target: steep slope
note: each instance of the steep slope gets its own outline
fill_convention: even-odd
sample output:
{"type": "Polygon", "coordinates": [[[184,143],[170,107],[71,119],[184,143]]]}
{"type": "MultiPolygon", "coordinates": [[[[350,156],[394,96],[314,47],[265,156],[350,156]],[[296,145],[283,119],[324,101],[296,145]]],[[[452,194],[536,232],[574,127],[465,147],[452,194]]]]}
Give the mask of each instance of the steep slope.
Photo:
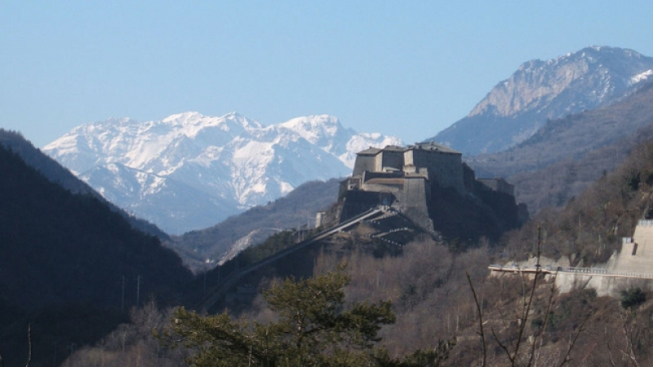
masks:
{"type": "Polygon", "coordinates": [[[356,151],[368,146],[400,143],[399,139],[373,134],[359,134],[350,129],[345,129],[335,117],[324,115],[297,118],[280,124],[265,126],[234,113],[219,117],[211,117],[192,112],[169,116],[161,121],[138,122],[130,119],[112,119],[78,127],[44,148],[47,153],[77,174],[113,202],[161,226],[170,233],[179,233],[213,224],[254,205],[260,205],[286,194],[304,182],[318,179],[323,180],[348,174],[356,151]],[[179,206],[183,202],[188,202],[188,207],[179,206]]]}
{"type": "Polygon", "coordinates": [[[499,83],[492,90],[466,117],[429,139],[446,144],[468,155],[501,151],[521,143],[533,135],[550,119],[557,119],[571,114],[593,109],[613,103],[627,95],[636,89],[653,74],[653,58],[644,56],[632,50],[608,47],[590,47],[547,61],[535,60],[524,63],[510,78],[499,83]]]}
{"type": "Polygon", "coordinates": [[[169,303],[175,299],[174,293],[192,279],[190,271],[182,266],[180,258],[170,250],[162,247],[158,239],[133,229],[126,220],[92,195],[77,195],[51,182],[24,162],[19,156],[0,145],[0,264],[0,348],[8,365],[18,365],[15,353],[25,350],[23,338],[27,324],[31,322],[34,339],[34,364],[43,365],[52,361],[52,347],[56,341],[59,359],[65,355],[64,349],[71,343],[91,342],[118,324],[126,315],[126,311],[139,301],[144,302],[151,295],[156,295],[160,302],[169,303]]]}
{"type": "Polygon", "coordinates": [[[542,246],[543,255],[555,259],[563,256],[568,257],[573,267],[582,262],[583,266],[606,262],[614,251],[621,248],[621,237],[631,237],[639,219],[653,219],[653,140],[649,137],[638,144],[634,144],[626,158],[618,165],[614,171],[603,175],[562,208],[544,210],[522,229],[508,237],[509,246],[523,259],[533,249],[529,246],[527,238],[537,238],[537,226],[541,227],[547,238],[542,246]]]}
{"type": "Polygon", "coordinates": [[[503,152],[466,158],[467,163],[476,170],[479,176],[502,176],[515,185],[515,191],[518,201],[525,202],[532,214],[549,205],[564,205],[568,199],[577,194],[607,171],[613,170],[629,153],[638,142],[653,136],[653,83],[647,83],[623,100],[613,105],[551,121],[533,136],[515,147],[503,152]]]}
{"type": "Polygon", "coordinates": [[[173,246],[178,253],[182,254],[188,264],[198,269],[207,267],[212,268],[218,263],[229,258],[245,248],[262,242],[272,234],[285,229],[307,226],[313,228],[316,213],[327,208],[336,201],[339,187],[339,180],[332,179],[325,182],[321,181],[312,181],[301,185],[287,195],[263,206],[257,206],[237,215],[233,216],[214,226],[201,230],[188,232],[181,236],[173,236],[173,246]]]}
{"type": "Polygon", "coordinates": [[[75,194],[84,194],[92,196],[103,202],[126,219],[134,228],[165,240],[168,240],[168,235],[162,231],[156,226],[142,219],[133,216],[109,202],[101,195],[86,183],[78,178],[67,169],[35,147],[19,133],[0,129],[0,145],[4,146],[20,156],[27,164],[41,173],[50,181],[61,186],[65,189],[75,194]]]}
{"type": "Polygon", "coordinates": [[[205,228],[215,224],[216,218],[223,218],[226,212],[237,211],[237,206],[230,200],[212,195],[171,178],[148,173],[116,163],[111,163],[94,167],[78,176],[79,178],[95,188],[103,197],[112,202],[121,203],[124,209],[132,213],[136,213],[148,218],[156,218],[157,224],[171,233],[181,233],[186,229],[182,223],[192,223],[199,228],[205,228]],[[164,210],[158,204],[165,203],[164,210]]]}

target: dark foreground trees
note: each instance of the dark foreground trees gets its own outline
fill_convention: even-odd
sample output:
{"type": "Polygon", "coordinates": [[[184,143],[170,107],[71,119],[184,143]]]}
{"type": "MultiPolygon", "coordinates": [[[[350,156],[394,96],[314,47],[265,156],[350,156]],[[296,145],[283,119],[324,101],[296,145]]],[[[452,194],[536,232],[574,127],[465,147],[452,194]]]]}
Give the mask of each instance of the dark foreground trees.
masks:
{"type": "Polygon", "coordinates": [[[234,319],[226,313],[208,316],[202,316],[181,308],[176,310],[168,329],[159,334],[162,341],[169,345],[188,348],[194,352],[189,361],[192,366],[387,366],[437,366],[446,359],[453,342],[438,342],[434,348],[426,351],[417,351],[401,360],[395,359],[379,344],[378,332],[383,325],[394,323],[395,317],[389,301],[370,304],[366,302],[354,304],[346,310],[344,309],[345,297],[344,289],[350,278],[341,272],[332,272],[325,275],[305,280],[288,279],[280,285],[275,285],[263,294],[269,308],[276,313],[276,320],[266,324],[240,319],[234,319]]]}

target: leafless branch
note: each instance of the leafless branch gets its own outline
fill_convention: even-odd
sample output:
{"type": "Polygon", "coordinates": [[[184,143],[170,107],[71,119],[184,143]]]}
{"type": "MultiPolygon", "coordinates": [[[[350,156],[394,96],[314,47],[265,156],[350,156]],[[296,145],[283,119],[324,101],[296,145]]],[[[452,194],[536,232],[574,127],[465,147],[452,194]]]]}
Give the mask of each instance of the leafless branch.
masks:
{"type": "Polygon", "coordinates": [[[28,324],[27,332],[28,346],[28,356],[27,360],[26,367],[29,367],[32,357],[32,351],[31,332],[31,324],[28,324]]]}
{"type": "Polygon", "coordinates": [[[501,349],[504,350],[504,351],[511,362],[513,366],[515,362],[511,354],[506,345],[501,342],[495,332],[494,329],[491,329],[493,337],[501,349]]]}
{"type": "Polygon", "coordinates": [[[537,283],[540,273],[540,258],[541,236],[541,227],[538,226],[538,247],[536,261],[536,270],[531,287],[530,295],[524,305],[520,319],[519,331],[512,357],[510,359],[513,366],[514,366],[517,360],[519,351],[526,326],[528,318],[529,313],[533,303],[535,291],[537,287],[537,283]]]}
{"type": "Polygon", "coordinates": [[[479,334],[482,342],[483,352],[483,361],[482,366],[485,367],[487,364],[487,348],[486,341],[484,333],[483,320],[483,316],[481,306],[480,304],[470,276],[466,270],[467,281],[468,280],[474,299],[476,305],[479,318],[479,327],[480,329],[479,334]]]}
{"type": "MultiPolygon", "coordinates": [[[[546,310],[544,315],[544,319],[541,328],[538,332],[534,334],[534,338],[531,349],[528,365],[529,366],[533,365],[536,353],[537,342],[538,340],[546,330],[551,310],[553,305],[553,301],[555,293],[555,281],[552,281],[550,291],[549,297],[546,310]]],[[[542,345],[542,339],[540,339],[540,348],[542,345]]],[[[557,277],[557,271],[556,274],[557,277]]]]}
{"type": "Polygon", "coordinates": [[[627,326],[628,320],[628,315],[622,315],[623,322],[622,327],[624,335],[626,342],[627,353],[623,351],[621,352],[637,367],[639,367],[639,365],[635,352],[633,345],[633,340],[635,340],[640,336],[635,334],[633,331],[629,331],[627,326]]]}
{"type": "Polygon", "coordinates": [[[612,367],[616,367],[612,353],[612,348],[611,350],[609,341],[606,341],[606,347],[607,347],[610,364],[612,367]]]}
{"type": "Polygon", "coordinates": [[[559,366],[560,367],[564,366],[566,364],[572,360],[569,357],[570,354],[577,340],[580,335],[584,330],[584,326],[587,321],[590,317],[592,313],[588,313],[579,327],[572,341],[569,346],[563,359],[559,366]]]}

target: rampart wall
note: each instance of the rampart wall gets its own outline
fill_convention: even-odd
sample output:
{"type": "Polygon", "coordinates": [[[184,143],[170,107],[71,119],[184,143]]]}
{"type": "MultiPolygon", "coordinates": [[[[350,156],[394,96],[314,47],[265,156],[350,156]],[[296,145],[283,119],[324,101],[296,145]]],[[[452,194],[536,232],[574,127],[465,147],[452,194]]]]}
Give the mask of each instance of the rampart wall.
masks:
{"type": "MultiPolygon", "coordinates": [[[[616,297],[620,296],[620,291],[634,287],[639,287],[643,289],[653,290],[653,220],[640,220],[632,238],[624,238],[621,251],[614,254],[607,263],[594,268],[569,268],[568,264],[550,263],[553,268],[560,266],[565,269],[556,274],[555,282],[559,292],[564,293],[576,288],[591,288],[596,290],[599,296],[606,295],[616,297]]],[[[522,266],[528,266],[533,264],[523,264],[522,266]]]]}
{"type": "Polygon", "coordinates": [[[407,149],[404,155],[404,163],[407,165],[413,165],[417,167],[424,167],[428,169],[430,181],[444,188],[452,187],[459,192],[464,192],[463,173],[463,168],[460,154],[441,152],[436,152],[428,150],[416,149],[407,149]]]}
{"type": "Polygon", "coordinates": [[[356,158],[353,172],[353,176],[358,176],[362,175],[364,171],[374,171],[376,163],[375,159],[375,155],[367,155],[359,154],[356,158]]]}
{"type": "Polygon", "coordinates": [[[645,289],[653,290],[653,279],[640,279],[627,277],[611,276],[600,276],[584,274],[564,273],[561,272],[556,275],[555,283],[557,288],[560,293],[565,293],[575,289],[592,289],[596,290],[598,296],[606,296],[619,297],[622,290],[626,290],[630,288],[638,287],[645,289]]]}
{"type": "Polygon", "coordinates": [[[653,221],[647,220],[643,220],[638,223],[633,237],[622,242],[622,249],[616,259],[613,269],[619,271],[627,271],[639,273],[653,273],[653,221]]]}
{"type": "Polygon", "coordinates": [[[383,171],[385,167],[390,167],[401,171],[404,165],[404,154],[403,150],[395,149],[391,149],[385,150],[385,149],[378,153],[376,159],[375,171],[379,172],[383,171]]]}
{"type": "Polygon", "coordinates": [[[401,192],[397,194],[397,200],[394,205],[397,209],[423,228],[429,230],[433,230],[433,223],[428,214],[428,203],[431,197],[431,189],[428,181],[423,177],[408,177],[404,179],[404,188],[401,192]]]}

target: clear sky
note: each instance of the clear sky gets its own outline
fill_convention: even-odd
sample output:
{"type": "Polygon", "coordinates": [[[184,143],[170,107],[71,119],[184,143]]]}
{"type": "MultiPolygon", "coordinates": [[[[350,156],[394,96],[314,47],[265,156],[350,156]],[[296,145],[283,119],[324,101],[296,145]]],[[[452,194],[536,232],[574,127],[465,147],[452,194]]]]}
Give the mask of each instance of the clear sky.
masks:
{"type": "Polygon", "coordinates": [[[381,1],[246,1],[0,1],[0,127],[20,131],[39,148],[79,125],[112,117],[131,117],[141,121],[158,120],[175,113],[191,111],[217,116],[236,111],[267,125],[310,114],[330,114],[339,117],[343,125],[362,131],[395,135],[410,143],[430,137],[466,115],[498,82],[509,77],[521,63],[533,59],[549,59],[592,45],[624,47],[653,57],[653,1],[524,0],[520,1],[381,1]]]}

